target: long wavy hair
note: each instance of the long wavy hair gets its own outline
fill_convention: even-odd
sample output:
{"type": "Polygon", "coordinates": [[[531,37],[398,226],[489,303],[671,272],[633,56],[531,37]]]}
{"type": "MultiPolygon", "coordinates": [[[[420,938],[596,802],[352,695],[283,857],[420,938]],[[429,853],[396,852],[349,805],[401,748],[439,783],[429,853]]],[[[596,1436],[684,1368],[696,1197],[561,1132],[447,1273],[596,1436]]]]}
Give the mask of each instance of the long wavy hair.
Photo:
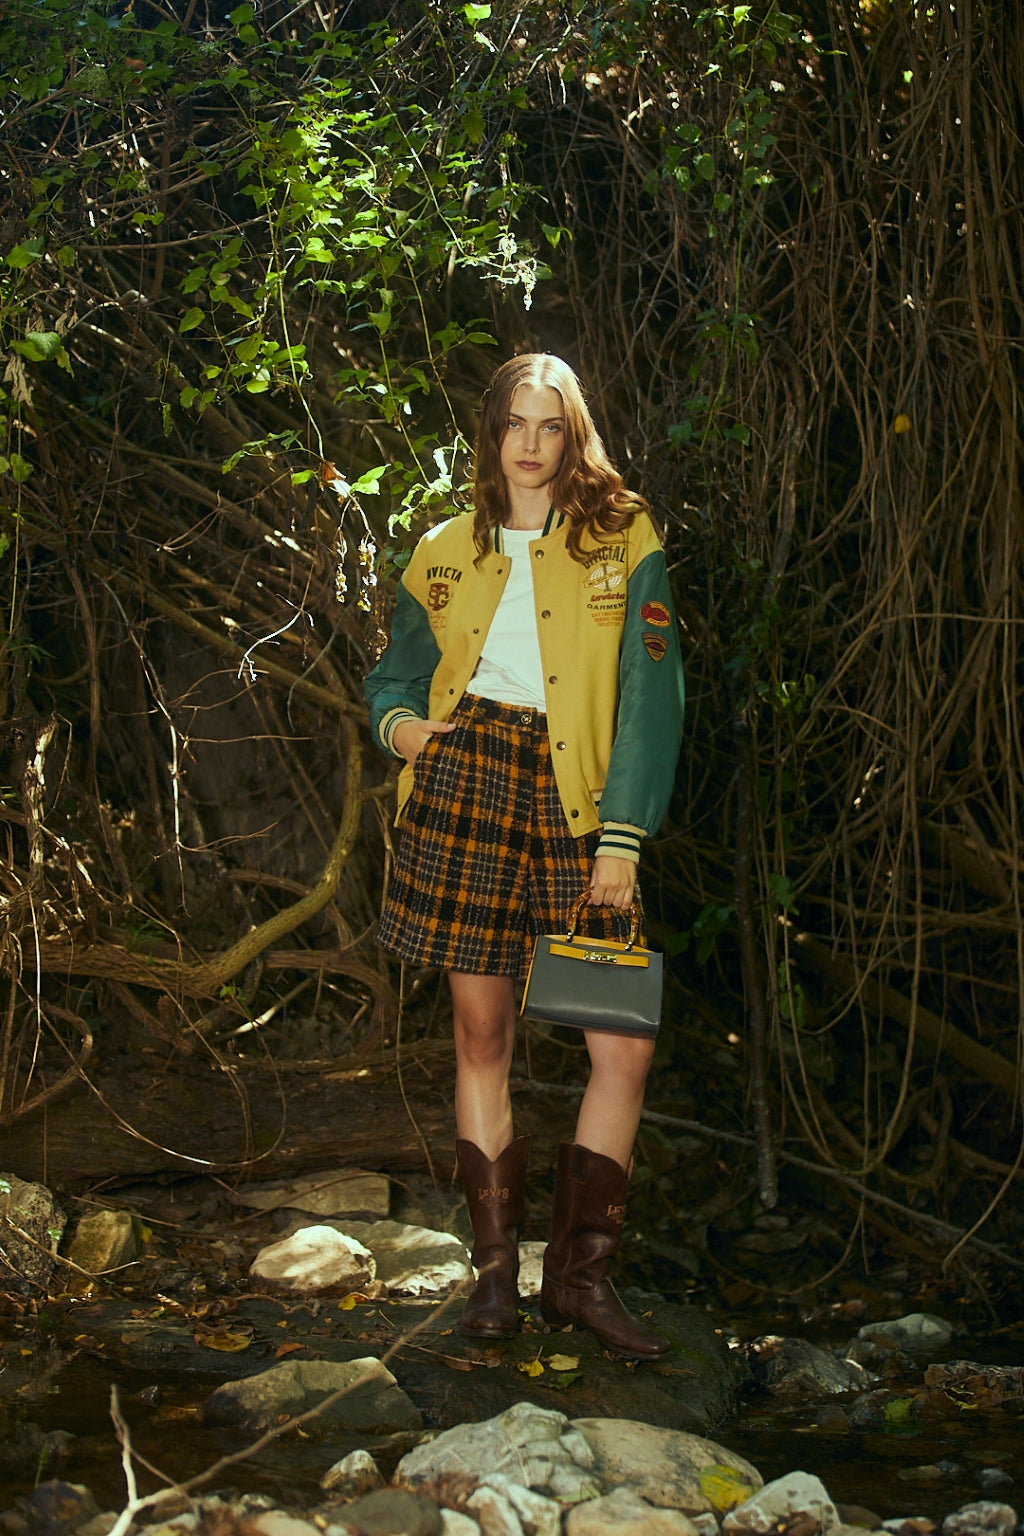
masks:
{"type": "Polygon", "coordinates": [[[500,455],[516,391],[522,385],[555,389],[562,399],[565,419],[565,447],[561,465],[550,489],[552,505],[570,521],[566,547],[574,559],[583,560],[582,540],[586,533],[596,540],[625,530],[637,514],[649,510],[645,499],[624,487],[622,478],[611,463],[587,407],[577,376],[562,359],[548,354],[521,354],[497,368],[485,397],[477,444],[473,491],[475,511],[474,540],[481,555],[488,550],[490,530],[505,523],[509,513],[509,500],[500,455]]]}

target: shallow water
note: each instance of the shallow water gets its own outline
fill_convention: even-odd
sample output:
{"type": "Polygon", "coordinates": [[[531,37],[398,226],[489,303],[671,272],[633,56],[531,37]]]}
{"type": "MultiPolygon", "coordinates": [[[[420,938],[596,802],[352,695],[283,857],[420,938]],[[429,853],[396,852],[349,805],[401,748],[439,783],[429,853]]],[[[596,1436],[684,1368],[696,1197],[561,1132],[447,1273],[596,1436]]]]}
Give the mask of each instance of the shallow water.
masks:
{"type": "MultiPolygon", "coordinates": [[[[827,1427],[835,1415],[836,1399],[784,1407],[762,1391],[749,1392],[735,1415],[710,1436],[754,1464],[766,1481],[797,1469],[820,1476],[834,1501],[868,1508],[881,1518],[924,1517],[937,1522],[962,1504],[984,1497],[1024,1508],[1024,1441],[1021,1406],[990,1413],[967,1407],[958,1416],[936,1422],[884,1424],[855,1429],[827,1427]],[[1014,1481],[987,1491],[978,1479],[985,1468],[999,1469],[1014,1481]]],[[[256,1436],[249,1432],[205,1429],[200,1420],[201,1405],[225,1373],[124,1368],[81,1354],[7,1401],[7,1442],[25,1421],[75,1436],[68,1458],[16,1474],[0,1472],[0,1510],[16,1495],[30,1492],[34,1480],[57,1476],[89,1486],[102,1509],[120,1509],[126,1498],[120,1451],[110,1414],[110,1389],[115,1383],[135,1454],[163,1473],[163,1481],[186,1479],[252,1443],[256,1436]]],[[[313,1506],[321,1500],[319,1481],[328,1467],[366,1439],[338,1432],[313,1439],[299,1430],[217,1475],[202,1491],[257,1491],[291,1507],[313,1506]]],[[[949,1357],[1007,1366],[1024,1359],[1016,1328],[1002,1335],[969,1341],[961,1337],[949,1357]]],[[[920,1389],[924,1360],[905,1379],[885,1382],[894,1391],[920,1389]]],[[[139,1492],[155,1491],[162,1481],[136,1462],[139,1492]]],[[[388,1441],[367,1447],[380,1453],[388,1471],[388,1441]]],[[[802,1335],[828,1348],[828,1341],[805,1329],[802,1335]]],[[[391,1464],[401,1451],[390,1445],[391,1464]]]]}

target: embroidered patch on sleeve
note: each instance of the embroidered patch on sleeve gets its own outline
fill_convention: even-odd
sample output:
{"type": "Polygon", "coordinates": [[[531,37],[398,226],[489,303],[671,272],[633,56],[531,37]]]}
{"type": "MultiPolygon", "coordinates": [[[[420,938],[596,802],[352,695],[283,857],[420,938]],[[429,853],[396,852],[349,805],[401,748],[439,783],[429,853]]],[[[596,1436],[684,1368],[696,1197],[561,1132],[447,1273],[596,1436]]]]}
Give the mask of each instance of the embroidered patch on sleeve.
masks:
{"type": "Polygon", "coordinates": [[[664,657],[669,647],[664,636],[651,632],[645,632],[642,636],[642,642],[646,651],[653,661],[660,662],[664,657]]]}
{"type": "Polygon", "coordinates": [[[671,616],[666,606],[660,602],[652,600],[643,604],[640,611],[642,618],[646,623],[660,627],[669,627],[671,623],[671,616]]]}

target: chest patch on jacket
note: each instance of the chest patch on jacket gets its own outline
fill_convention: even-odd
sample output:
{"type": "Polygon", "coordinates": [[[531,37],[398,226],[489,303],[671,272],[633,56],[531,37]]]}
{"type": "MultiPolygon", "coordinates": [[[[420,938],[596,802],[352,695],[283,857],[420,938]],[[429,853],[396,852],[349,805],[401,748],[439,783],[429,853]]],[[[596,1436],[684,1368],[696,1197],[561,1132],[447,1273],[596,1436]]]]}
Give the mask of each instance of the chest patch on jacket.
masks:
{"type": "Polygon", "coordinates": [[[600,627],[611,625],[620,626],[624,616],[626,601],[625,547],[620,545],[606,545],[594,552],[587,560],[583,583],[587,598],[587,609],[595,623],[600,627]]]}
{"type": "Polygon", "coordinates": [[[427,591],[427,603],[430,610],[435,613],[439,612],[447,606],[450,599],[450,583],[446,581],[435,581],[430,582],[427,591]]]}
{"type": "Polygon", "coordinates": [[[671,622],[671,616],[666,606],[660,602],[652,600],[643,604],[640,611],[641,617],[646,623],[660,627],[669,627],[671,622]]]}
{"type": "Polygon", "coordinates": [[[614,591],[622,585],[625,580],[625,569],[620,561],[604,558],[590,566],[584,578],[584,586],[591,591],[605,593],[614,591]]]}
{"type": "Polygon", "coordinates": [[[660,662],[664,657],[668,648],[667,642],[664,636],[653,632],[644,632],[642,636],[642,642],[647,653],[653,661],[660,662]]]}

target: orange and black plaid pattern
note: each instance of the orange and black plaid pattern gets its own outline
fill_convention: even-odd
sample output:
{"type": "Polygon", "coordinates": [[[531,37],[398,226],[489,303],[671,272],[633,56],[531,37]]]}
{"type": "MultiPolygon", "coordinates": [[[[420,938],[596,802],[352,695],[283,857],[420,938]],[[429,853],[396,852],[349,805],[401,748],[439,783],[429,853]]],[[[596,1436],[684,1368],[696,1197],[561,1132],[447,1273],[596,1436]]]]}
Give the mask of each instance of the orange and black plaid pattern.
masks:
{"type": "MultiPolygon", "coordinates": [[[[433,735],[416,761],[414,789],[403,820],[395,869],[379,930],[380,945],[408,963],[484,975],[525,976],[536,935],[563,930],[572,903],[588,883],[599,832],[573,839],[567,828],[554,777],[545,714],[467,695],[453,714],[454,731],[433,735]]],[[[609,908],[589,907],[581,930],[593,937],[622,940],[628,934],[628,916],[609,908]]]]}

